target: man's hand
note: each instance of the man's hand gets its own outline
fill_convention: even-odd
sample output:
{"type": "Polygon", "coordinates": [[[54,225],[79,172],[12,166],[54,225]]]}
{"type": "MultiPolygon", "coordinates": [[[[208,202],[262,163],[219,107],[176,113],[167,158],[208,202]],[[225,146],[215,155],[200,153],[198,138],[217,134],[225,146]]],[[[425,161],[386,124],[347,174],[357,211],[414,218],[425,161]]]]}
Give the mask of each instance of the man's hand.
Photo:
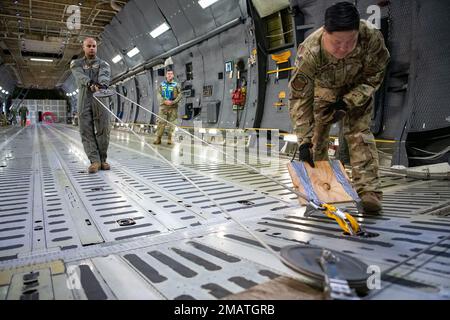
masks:
{"type": "Polygon", "coordinates": [[[331,117],[331,123],[335,123],[341,120],[346,114],[347,108],[347,104],[341,99],[337,101],[328,105],[326,110],[323,113],[323,117],[326,118],[331,117]]]}
{"type": "Polygon", "coordinates": [[[96,83],[92,80],[90,80],[87,84],[88,89],[92,92],[95,92],[96,91],[95,88],[96,83]]]}
{"type": "Polygon", "coordinates": [[[304,143],[306,144],[301,144],[299,147],[299,160],[302,161],[307,162],[310,166],[314,168],[315,166],[313,161],[312,150],[312,143],[304,143]]]}

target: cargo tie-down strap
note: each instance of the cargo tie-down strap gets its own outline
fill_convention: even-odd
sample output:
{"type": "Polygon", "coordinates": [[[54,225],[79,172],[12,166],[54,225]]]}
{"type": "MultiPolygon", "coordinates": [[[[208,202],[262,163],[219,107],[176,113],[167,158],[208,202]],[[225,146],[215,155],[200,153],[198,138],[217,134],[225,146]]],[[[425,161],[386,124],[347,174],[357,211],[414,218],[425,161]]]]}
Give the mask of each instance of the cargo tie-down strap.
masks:
{"type": "MultiPolygon", "coordinates": [[[[308,173],[303,162],[295,161],[291,161],[291,165],[303,186],[310,205],[305,212],[305,216],[309,216],[316,210],[322,211],[329,217],[335,219],[341,228],[346,234],[355,235],[359,235],[365,233],[354,217],[352,217],[348,212],[344,212],[332,205],[322,202],[318,197],[312,186],[308,173]]],[[[357,194],[350,185],[339,168],[340,179],[337,176],[338,181],[342,184],[346,192],[349,187],[354,194],[348,193],[353,199],[356,199],[352,196],[357,194]]],[[[336,171],[333,165],[333,170],[336,175],[336,171]]],[[[340,167],[338,163],[336,167],[340,167]]]]}
{"type": "Polygon", "coordinates": [[[346,177],[345,178],[344,172],[342,172],[340,164],[338,160],[333,160],[335,161],[330,161],[330,163],[336,178],[338,181],[342,186],[348,195],[355,201],[360,201],[359,197],[354,189],[351,185],[346,177]]]}
{"type": "Polygon", "coordinates": [[[338,159],[333,161],[330,161],[332,168],[336,178],[338,181],[342,186],[347,194],[355,201],[358,212],[362,212],[364,211],[362,207],[361,200],[342,170],[338,159]]]}

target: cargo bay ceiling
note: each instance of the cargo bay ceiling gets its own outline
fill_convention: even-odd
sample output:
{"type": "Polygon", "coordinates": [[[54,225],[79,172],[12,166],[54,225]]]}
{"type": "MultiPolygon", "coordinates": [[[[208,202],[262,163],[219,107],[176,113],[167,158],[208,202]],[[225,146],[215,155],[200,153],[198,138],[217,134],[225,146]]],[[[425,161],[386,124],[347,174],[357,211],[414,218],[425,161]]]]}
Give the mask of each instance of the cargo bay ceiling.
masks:
{"type": "MultiPolygon", "coordinates": [[[[177,52],[184,51],[193,45],[238,25],[242,25],[247,17],[247,0],[175,0],[171,1],[163,0],[130,0],[123,9],[114,17],[101,35],[98,51],[98,56],[110,63],[113,79],[121,75],[127,74],[131,71],[146,64],[156,61],[155,65],[164,62],[163,58],[173,55],[177,52]],[[155,36],[153,31],[164,25],[167,29],[155,36]],[[128,53],[134,48],[138,48],[138,53],[130,57],[128,53]]],[[[62,86],[66,92],[75,91],[73,77],[69,77],[62,86]]]]}
{"type": "MultiPolygon", "coordinates": [[[[17,86],[24,87],[53,88],[61,86],[70,74],[68,70],[69,62],[82,53],[80,43],[85,36],[92,36],[99,39],[99,56],[109,61],[120,52],[124,60],[116,66],[112,73],[120,73],[155,56],[205,34],[210,31],[229,22],[234,19],[245,16],[246,0],[175,0],[171,1],[156,0],[86,1],[63,0],[57,1],[35,0],[0,0],[0,56],[6,65],[11,66],[18,81],[17,86]],[[81,15],[80,28],[70,31],[66,23],[74,13],[70,6],[79,6],[81,15]],[[154,39],[149,32],[165,22],[170,26],[170,31],[154,39]],[[136,46],[141,50],[139,55],[130,60],[126,55],[127,51],[136,46]],[[33,61],[37,58],[53,60],[53,62],[33,61]]],[[[258,4],[264,10],[276,10],[270,6],[258,4]]],[[[289,0],[277,0],[273,3],[282,3],[286,7],[289,0]]]]}
{"type": "Polygon", "coordinates": [[[71,60],[80,55],[82,51],[80,43],[85,36],[97,37],[103,32],[105,27],[129,0],[113,1],[102,1],[88,0],[80,1],[62,0],[56,1],[34,0],[0,0],[0,60],[13,71],[17,80],[17,86],[28,88],[51,89],[60,86],[68,76],[68,67],[71,60]],[[75,23],[77,27],[69,29],[71,20],[75,23]],[[80,19],[76,19],[78,12],[80,19]]]}

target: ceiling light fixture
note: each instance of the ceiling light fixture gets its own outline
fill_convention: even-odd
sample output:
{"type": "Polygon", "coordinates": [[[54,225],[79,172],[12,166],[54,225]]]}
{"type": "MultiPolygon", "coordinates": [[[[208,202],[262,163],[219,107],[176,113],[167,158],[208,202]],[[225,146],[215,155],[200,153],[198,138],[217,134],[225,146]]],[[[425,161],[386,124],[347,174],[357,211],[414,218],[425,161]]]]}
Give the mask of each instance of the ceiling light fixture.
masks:
{"type": "Polygon", "coordinates": [[[30,61],[45,62],[53,62],[53,59],[36,58],[30,58],[30,61]]]}
{"type": "Polygon", "coordinates": [[[131,58],[140,52],[140,50],[136,47],[134,47],[134,48],[127,52],[127,56],[129,56],[131,58]]]}
{"type": "Polygon", "coordinates": [[[208,7],[218,1],[219,0],[199,0],[198,3],[203,9],[207,8],[208,7]]]}
{"type": "Polygon", "coordinates": [[[118,54],[117,56],[116,54],[116,56],[112,58],[112,62],[115,63],[117,63],[122,60],[122,56],[118,54]]]}
{"type": "Polygon", "coordinates": [[[151,30],[150,35],[154,38],[155,38],[162,34],[171,28],[170,27],[165,21],[164,23],[159,26],[152,31],[151,30]]]}

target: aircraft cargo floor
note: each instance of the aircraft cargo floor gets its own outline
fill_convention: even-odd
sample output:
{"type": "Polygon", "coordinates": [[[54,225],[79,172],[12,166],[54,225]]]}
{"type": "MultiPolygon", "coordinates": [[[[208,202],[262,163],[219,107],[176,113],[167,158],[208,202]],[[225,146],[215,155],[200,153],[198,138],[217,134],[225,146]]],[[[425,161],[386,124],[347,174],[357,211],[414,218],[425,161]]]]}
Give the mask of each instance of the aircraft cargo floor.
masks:
{"type": "MultiPolygon", "coordinates": [[[[108,161],[113,169],[92,174],[87,173],[88,161],[82,148],[77,128],[66,125],[38,125],[24,127],[0,128],[0,299],[221,299],[283,276],[298,278],[298,274],[288,268],[233,221],[227,218],[212,201],[211,197],[271,246],[277,252],[284,246],[305,243],[344,252],[382,270],[389,268],[438,241],[442,242],[395,269],[381,279],[381,288],[370,295],[371,299],[450,299],[450,239],[443,239],[450,234],[450,217],[432,214],[450,204],[450,180],[416,180],[393,174],[387,169],[383,170],[384,209],[381,216],[360,216],[351,205],[346,208],[370,231],[379,235],[372,238],[354,238],[345,236],[334,221],[319,214],[309,218],[303,218],[304,207],[299,207],[296,195],[239,164],[215,162],[216,153],[210,150],[205,154],[196,156],[194,164],[178,165],[179,169],[207,193],[208,197],[201,193],[168,164],[163,162],[136,137],[125,131],[112,130],[108,161]]],[[[279,167],[269,173],[274,178],[292,187],[286,165],[290,159],[280,160],[279,167]]],[[[163,143],[157,150],[176,163],[177,145],[167,146],[163,143]]],[[[145,136],[146,141],[151,142],[151,136],[145,136]]]]}

